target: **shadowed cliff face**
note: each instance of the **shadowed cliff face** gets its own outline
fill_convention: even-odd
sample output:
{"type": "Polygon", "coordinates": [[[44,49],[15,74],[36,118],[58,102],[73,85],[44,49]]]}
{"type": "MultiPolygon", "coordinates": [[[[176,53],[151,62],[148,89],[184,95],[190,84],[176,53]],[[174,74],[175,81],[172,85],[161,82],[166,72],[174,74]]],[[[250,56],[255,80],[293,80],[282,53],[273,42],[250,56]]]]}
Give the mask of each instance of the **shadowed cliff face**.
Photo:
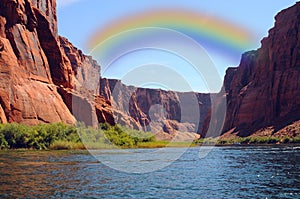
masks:
{"type": "Polygon", "coordinates": [[[269,36],[263,39],[261,48],[255,51],[251,51],[243,54],[239,67],[235,68],[229,68],[226,73],[224,85],[227,95],[227,113],[223,132],[231,131],[236,132],[241,136],[246,136],[264,127],[273,126],[276,131],[284,126],[300,119],[300,42],[300,2],[292,7],[282,11],[275,17],[276,20],[275,27],[269,31],[269,36]]]}
{"type": "Polygon", "coordinates": [[[178,131],[185,132],[201,132],[203,124],[211,104],[210,98],[210,94],[202,94],[190,92],[185,93],[153,89],[139,88],[131,86],[127,86],[123,84],[118,80],[107,79],[103,78],[100,82],[100,95],[112,103],[112,109],[114,113],[115,122],[118,123],[147,131],[158,132],[162,131],[170,134],[174,134],[178,131]]]}

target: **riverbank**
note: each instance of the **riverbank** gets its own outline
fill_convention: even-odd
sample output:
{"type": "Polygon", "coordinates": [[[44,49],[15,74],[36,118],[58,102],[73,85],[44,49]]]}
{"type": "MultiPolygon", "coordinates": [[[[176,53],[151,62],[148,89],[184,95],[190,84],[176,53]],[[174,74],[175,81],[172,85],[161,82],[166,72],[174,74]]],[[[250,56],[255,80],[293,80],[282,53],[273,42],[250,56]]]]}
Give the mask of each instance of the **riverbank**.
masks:
{"type": "Polygon", "coordinates": [[[257,143],[248,143],[250,144],[240,143],[225,144],[211,143],[212,142],[199,144],[194,142],[190,143],[191,142],[178,142],[158,141],[154,141],[156,142],[143,143],[133,147],[120,147],[113,145],[109,144],[105,145],[102,145],[98,147],[93,147],[87,146],[82,143],[63,142],[59,142],[54,144],[50,147],[46,149],[23,148],[4,149],[0,149],[0,151],[83,151],[94,150],[127,149],[146,149],[167,148],[195,148],[204,146],[207,147],[238,147],[236,148],[243,147],[300,147],[300,143],[274,143],[276,144],[264,143],[259,144],[257,143]]]}
{"type": "Polygon", "coordinates": [[[119,125],[113,126],[106,124],[99,125],[99,129],[90,128],[83,125],[71,126],[60,123],[54,124],[42,124],[35,126],[28,126],[20,124],[0,124],[0,150],[19,149],[46,150],[75,150],[98,149],[114,149],[137,148],[152,148],[175,147],[189,147],[210,146],[249,146],[296,145],[300,145],[300,134],[293,137],[260,136],[238,137],[234,137],[228,138],[224,137],[200,139],[192,141],[172,141],[156,140],[153,133],[134,130],[119,125]]]}

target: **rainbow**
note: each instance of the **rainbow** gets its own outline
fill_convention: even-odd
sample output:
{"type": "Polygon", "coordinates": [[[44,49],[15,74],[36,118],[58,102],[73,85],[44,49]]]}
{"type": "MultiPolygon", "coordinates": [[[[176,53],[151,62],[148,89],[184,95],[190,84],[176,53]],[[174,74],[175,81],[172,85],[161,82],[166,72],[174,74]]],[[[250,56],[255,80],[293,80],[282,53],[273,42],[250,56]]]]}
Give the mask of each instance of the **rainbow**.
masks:
{"type": "MultiPolygon", "coordinates": [[[[145,28],[153,27],[173,30],[183,34],[191,38],[206,48],[212,49],[227,56],[240,57],[240,54],[253,46],[253,37],[250,32],[238,26],[218,18],[199,13],[191,10],[175,9],[164,9],[162,10],[151,10],[125,17],[117,21],[111,23],[105,27],[103,27],[93,34],[87,45],[87,49],[91,51],[95,50],[99,45],[104,43],[111,38],[123,32],[145,28]]],[[[139,37],[139,35],[133,33],[129,34],[120,38],[116,38],[113,42],[109,42],[101,47],[100,51],[106,53],[114,51],[114,49],[119,48],[122,44],[126,45],[129,43],[122,41],[128,39],[134,40],[135,37],[139,37]]]]}

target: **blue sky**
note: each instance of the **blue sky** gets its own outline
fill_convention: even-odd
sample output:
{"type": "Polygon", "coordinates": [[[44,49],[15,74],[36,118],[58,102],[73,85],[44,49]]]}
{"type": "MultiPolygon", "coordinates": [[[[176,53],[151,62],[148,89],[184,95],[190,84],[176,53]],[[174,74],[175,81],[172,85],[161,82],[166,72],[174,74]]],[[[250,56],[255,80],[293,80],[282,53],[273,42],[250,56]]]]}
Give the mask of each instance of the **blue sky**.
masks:
{"type": "MultiPolygon", "coordinates": [[[[169,8],[186,9],[216,17],[229,22],[246,29],[254,35],[254,40],[249,48],[242,51],[245,51],[260,48],[260,40],[267,35],[268,31],[274,24],[274,16],[281,10],[294,4],[297,1],[285,0],[276,1],[272,0],[228,0],[224,1],[220,0],[200,1],[184,0],[152,0],[154,1],[138,0],[127,1],[117,0],[104,1],[96,0],[58,0],[58,26],[60,35],[67,37],[76,47],[83,50],[87,54],[91,54],[90,49],[87,48],[87,44],[94,33],[98,30],[118,19],[136,13],[149,10],[169,8]]],[[[189,66],[184,66],[183,62],[165,53],[160,52],[156,53],[148,50],[144,54],[146,58],[144,60],[136,61],[138,58],[142,59],[141,52],[138,52],[134,57],[132,54],[123,60],[119,60],[115,63],[114,70],[110,70],[102,71],[103,76],[122,79],[128,72],[134,70],[136,63],[142,64],[143,61],[148,65],[150,56],[156,59],[160,59],[160,64],[167,62],[171,65],[174,65],[174,69],[177,73],[182,74],[183,78],[187,80],[190,85],[191,90],[203,92],[211,92],[212,90],[208,89],[204,79],[199,78],[191,71],[185,69],[189,66]]],[[[226,68],[230,66],[238,66],[240,59],[240,55],[233,59],[208,50],[208,53],[215,65],[221,79],[223,78],[226,68]]],[[[164,86],[155,83],[147,87],[161,87],[168,88],[168,85],[164,86]]],[[[181,90],[181,88],[173,88],[176,90],[181,90]]],[[[93,58],[97,59],[97,55],[93,58]]],[[[129,81],[125,83],[131,84],[129,81]]]]}

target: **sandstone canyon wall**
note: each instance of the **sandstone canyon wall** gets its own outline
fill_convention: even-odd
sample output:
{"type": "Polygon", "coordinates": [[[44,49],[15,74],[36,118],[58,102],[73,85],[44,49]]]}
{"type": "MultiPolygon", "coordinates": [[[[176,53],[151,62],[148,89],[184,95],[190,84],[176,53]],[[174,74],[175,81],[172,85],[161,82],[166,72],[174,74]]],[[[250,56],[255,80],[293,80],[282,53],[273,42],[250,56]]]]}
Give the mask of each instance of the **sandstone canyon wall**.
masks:
{"type": "Polygon", "coordinates": [[[69,111],[58,93],[56,84],[72,87],[72,82],[70,64],[64,57],[60,50],[57,40],[55,1],[39,1],[17,0],[1,0],[0,13],[0,106],[1,122],[14,122],[30,124],[36,124],[39,122],[57,122],[62,121],[66,123],[74,123],[75,119],[69,111]]]}
{"type": "Polygon", "coordinates": [[[112,103],[112,108],[115,122],[126,125],[146,131],[151,131],[156,133],[165,132],[172,135],[181,132],[201,132],[203,126],[204,120],[206,117],[210,108],[211,103],[210,94],[204,94],[189,92],[180,92],[168,91],[157,89],[138,88],[136,87],[123,85],[120,80],[101,78],[100,83],[100,95],[112,103]]]}
{"type": "Polygon", "coordinates": [[[227,111],[223,133],[227,132],[236,133],[240,136],[247,136],[261,129],[268,127],[272,127],[275,132],[288,125],[300,119],[300,24],[300,3],[298,2],[293,6],[280,12],[275,18],[275,26],[269,32],[269,36],[263,39],[261,48],[255,51],[251,51],[243,54],[239,67],[228,69],[224,81],[224,87],[227,94],[227,111]]]}

